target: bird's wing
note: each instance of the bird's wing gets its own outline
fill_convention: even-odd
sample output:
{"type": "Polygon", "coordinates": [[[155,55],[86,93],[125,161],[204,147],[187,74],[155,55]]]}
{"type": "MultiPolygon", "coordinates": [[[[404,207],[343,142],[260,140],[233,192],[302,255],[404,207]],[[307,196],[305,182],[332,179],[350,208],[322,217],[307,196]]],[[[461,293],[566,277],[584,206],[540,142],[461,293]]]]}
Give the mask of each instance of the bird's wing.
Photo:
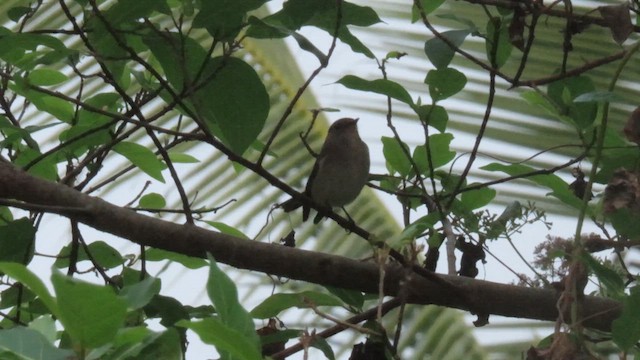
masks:
{"type": "MultiPolygon", "coordinates": [[[[305,194],[311,198],[311,191],[312,185],[314,180],[317,175],[320,165],[323,160],[324,156],[322,156],[322,150],[321,154],[317,157],[310,175],[307,182],[305,189],[305,194]]],[[[303,206],[303,221],[307,221],[311,209],[307,206],[303,206]]]]}

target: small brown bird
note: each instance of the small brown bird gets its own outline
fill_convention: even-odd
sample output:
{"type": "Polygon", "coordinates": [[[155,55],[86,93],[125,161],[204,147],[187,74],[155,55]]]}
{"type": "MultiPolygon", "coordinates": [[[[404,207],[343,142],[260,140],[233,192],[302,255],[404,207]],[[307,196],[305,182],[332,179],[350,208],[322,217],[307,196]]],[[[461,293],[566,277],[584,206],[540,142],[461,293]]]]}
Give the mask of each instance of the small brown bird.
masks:
{"type": "MultiPolygon", "coordinates": [[[[342,118],[331,125],[329,132],[316,161],[306,186],[304,194],[308,196],[317,203],[328,208],[341,207],[355,200],[368,180],[370,164],[369,151],[367,146],[361,139],[358,133],[357,126],[358,119],[342,118]]],[[[307,220],[311,209],[298,200],[293,198],[281,204],[285,212],[290,212],[303,205],[303,222],[307,220]]],[[[319,214],[314,218],[314,223],[318,223],[323,217],[319,214]]]]}

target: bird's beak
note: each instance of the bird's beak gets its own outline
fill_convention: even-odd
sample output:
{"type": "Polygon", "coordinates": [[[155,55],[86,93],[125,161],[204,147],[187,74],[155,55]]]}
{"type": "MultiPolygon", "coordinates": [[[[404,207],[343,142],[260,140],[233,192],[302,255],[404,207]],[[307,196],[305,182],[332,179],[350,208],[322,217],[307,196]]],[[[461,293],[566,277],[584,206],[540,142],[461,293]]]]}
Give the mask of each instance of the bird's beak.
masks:
{"type": "Polygon", "coordinates": [[[357,124],[357,123],[359,120],[359,118],[355,118],[354,120],[356,124],[357,124]]]}

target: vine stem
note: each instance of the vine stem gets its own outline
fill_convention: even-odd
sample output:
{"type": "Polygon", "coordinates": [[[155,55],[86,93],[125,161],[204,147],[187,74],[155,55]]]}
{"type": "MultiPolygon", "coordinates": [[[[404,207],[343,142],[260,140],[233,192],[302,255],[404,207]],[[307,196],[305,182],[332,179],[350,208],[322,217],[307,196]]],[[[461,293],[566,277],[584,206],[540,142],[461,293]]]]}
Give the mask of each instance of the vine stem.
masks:
{"type": "MultiPolygon", "coordinates": [[[[602,110],[602,118],[599,126],[597,126],[597,138],[595,146],[595,154],[585,192],[582,200],[582,204],[578,218],[574,239],[575,250],[573,255],[579,255],[582,251],[582,242],[581,235],[588,206],[589,196],[591,193],[593,182],[598,169],[598,166],[601,160],[604,146],[604,141],[608,124],[609,102],[604,102],[602,110]]],[[[627,51],[622,59],[620,64],[614,73],[607,89],[610,93],[613,91],[623,69],[631,58],[640,48],[640,42],[638,42],[627,51]]],[[[568,287],[574,294],[571,306],[571,327],[574,328],[581,320],[578,312],[577,283],[575,275],[568,287]]],[[[577,256],[574,256],[572,262],[581,261],[577,256]]]]}
{"type": "MultiPolygon", "coordinates": [[[[575,239],[575,244],[580,245],[581,241],[580,236],[584,222],[589,199],[587,194],[591,193],[593,183],[602,155],[602,151],[604,147],[604,142],[608,120],[609,102],[605,102],[603,106],[601,123],[597,129],[597,138],[595,146],[595,154],[585,192],[585,195],[582,200],[582,205],[580,211],[576,228],[575,239]]],[[[619,66],[614,73],[607,90],[612,92],[623,69],[634,53],[635,54],[640,48],[640,42],[638,42],[628,51],[627,51],[619,66]]]]}

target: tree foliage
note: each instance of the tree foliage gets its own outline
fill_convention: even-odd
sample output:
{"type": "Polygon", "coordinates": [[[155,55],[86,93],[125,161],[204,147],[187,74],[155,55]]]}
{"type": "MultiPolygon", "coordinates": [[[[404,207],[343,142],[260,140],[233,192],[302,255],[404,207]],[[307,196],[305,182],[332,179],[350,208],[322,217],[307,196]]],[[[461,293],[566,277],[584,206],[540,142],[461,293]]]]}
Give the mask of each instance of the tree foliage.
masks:
{"type": "MultiPolygon", "coordinates": [[[[527,359],[593,358],[637,353],[638,291],[635,272],[625,261],[625,250],[638,245],[640,199],[637,88],[626,85],[637,74],[638,28],[631,19],[639,4],[607,5],[585,10],[563,3],[492,1],[414,1],[403,5],[420,29],[418,35],[425,47],[419,91],[392,72],[404,65],[406,54],[391,48],[379,56],[353,30],[373,27],[383,21],[373,8],[339,0],[289,0],[267,15],[264,1],[61,0],[49,3],[14,0],[1,5],[6,9],[0,34],[0,270],[2,274],[0,354],[12,358],[81,359],[182,358],[190,346],[187,336],[196,336],[225,359],[283,358],[313,348],[332,360],[337,347],[326,340],[343,331],[356,333],[364,343],[351,344],[351,358],[399,358],[411,352],[441,358],[484,357],[455,312],[423,306],[433,304],[472,312],[476,326],[486,325],[492,314],[557,322],[554,332],[526,352],[527,359]],[[380,73],[368,79],[352,73],[334,79],[335,86],[377,97],[384,104],[389,135],[380,139],[385,172],[372,175],[364,197],[352,207],[353,221],[333,211],[319,228],[291,221],[274,205],[288,195],[320,208],[299,192],[311,148],[317,147],[327,108],[316,106],[309,92],[310,83],[330,65],[340,43],[356,57],[376,64],[380,73]],[[511,238],[531,223],[547,223],[545,211],[532,203],[512,201],[502,213],[493,213],[503,183],[523,181],[547,192],[555,206],[571,209],[577,227],[571,240],[551,236],[537,248],[531,278],[523,277],[521,286],[475,281],[486,250],[511,238]],[[561,165],[542,167],[532,158],[487,160],[480,146],[491,131],[498,93],[508,90],[510,99],[572,133],[572,143],[544,150],[568,157],[561,165]],[[287,38],[318,61],[312,74],[286,89],[278,71],[266,71],[252,48],[280,46],[287,38]],[[190,306],[167,294],[162,271],[149,270],[155,263],[179,263],[191,272],[208,268],[207,305],[190,306]],[[449,112],[461,98],[485,110],[473,130],[475,141],[466,155],[452,146],[457,134],[449,112]],[[254,272],[276,289],[251,306],[239,296],[238,284],[219,263],[254,272]],[[294,245],[318,232],[346,238],[345,231],[352,235],[340,245],[360,240],[361,247],[334,255],[297,249],[294,245]],[[34,271],[47,254],[39,250],[47,236],[43,223],[53,218],[69,227],[64,244],[56,245],[50,272],[34,271]],[[403,224],[400,230],[388,226],[389,216],[372,197],[372,191],[391,195],[401,204],[403,224]],[[319,333],[307,327],[286,326],[286,314],[304,308],[314,317],[334,324],[319,333]],[[413,120],[411,128],[422,140],[414,146],[395,128],[400,111],[413,120]],[[488,79],[480,96],[470,97],[470,74],[459,60],[488,79]],[[120,237],[137,246],[130,254],[95,235],[91,228],[120,237]],[[579,45],[590,31],[610,30],[597,51],[579,45]],[[258,217],[246,208],[271,208],[262,230],[251,229],[258,217]],[[304,34],[310,27],[329,40],[326,46],[304,34]],[[241,218],[240,224],[212,217],[217,211],[241,218]],[[206,167],[218,171],[206,180],[192,174],[206,167]],[[263,241],[264,233],[282,235],[282,244],[263,241]],[[438,261],[447,263],[448,275],[434,273],[438,261]],[[598,283],[593,295],[584,294],[589,279],[598,283]],[[584,234],[585,221],[594,224],[599,233],[584,234]],[[286,286],[281,278],[300,280],[301,286],[286,286]],[[616,254],[615,261],[601,258],[605,249],[616,254]],[[198,196],[205,183],[214,189],[198,196]],[[233,194],[221,189],[234,182],[233,194]],[[351,260],[366,253],[368,261],[351,260]],[[482,181],[489,172],[495,180],[482,181]],[[568,170],[576,180],[566,181],[568,170]],[[290,339],[298,344],[284,348],[290,339]]],[[[272,51],[273,63],[283,63],[282,54],[272,51]]],[[[523,145],[515,135],[506,142],[523,145]]]]}

